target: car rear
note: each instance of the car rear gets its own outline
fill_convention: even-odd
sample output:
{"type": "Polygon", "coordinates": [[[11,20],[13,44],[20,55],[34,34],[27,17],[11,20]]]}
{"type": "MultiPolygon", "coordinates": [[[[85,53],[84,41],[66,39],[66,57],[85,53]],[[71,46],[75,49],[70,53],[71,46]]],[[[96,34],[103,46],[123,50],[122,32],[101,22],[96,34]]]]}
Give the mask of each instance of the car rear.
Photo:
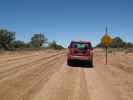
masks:
{"type": "Polygon", "coordinates": [[[68,65],[70,65],[75,61],[81,61],[84,62],[82,61],[86,62],[91,66],[93,66],[93,51],[91,43],[86,41],[82,41],[76,42],[78,41],[72,41],[69,46],[68,49],[68,56],[67,61],[68,65]]]}

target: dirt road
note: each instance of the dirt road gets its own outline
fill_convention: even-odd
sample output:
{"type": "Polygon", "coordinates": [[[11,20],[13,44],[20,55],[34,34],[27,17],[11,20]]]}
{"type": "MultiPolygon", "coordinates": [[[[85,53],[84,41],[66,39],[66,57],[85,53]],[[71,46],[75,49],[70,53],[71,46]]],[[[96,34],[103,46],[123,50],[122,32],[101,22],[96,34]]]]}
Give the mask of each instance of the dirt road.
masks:
{"type": "Polygon", "coordinates": [[[0,100],[133,100],[133,65],[132,61],[133,57],[133,54],[126,55],[122,53],[118,54],[110,54],[109,57],[109,65],[104,65],[104,56],[103,52],[98,51],[94,51],[94,68],[85,68],[81,66],[79,67],[71,67],[66,65],[66,53],[64,52],[56,52],[48,53],[44,52],[25,54],[17,55],[19,54],[11,55],[4,55],[0,56],[0,100]],[[125,60],[123,57],[124,55],[126,58],[125,60]]]}

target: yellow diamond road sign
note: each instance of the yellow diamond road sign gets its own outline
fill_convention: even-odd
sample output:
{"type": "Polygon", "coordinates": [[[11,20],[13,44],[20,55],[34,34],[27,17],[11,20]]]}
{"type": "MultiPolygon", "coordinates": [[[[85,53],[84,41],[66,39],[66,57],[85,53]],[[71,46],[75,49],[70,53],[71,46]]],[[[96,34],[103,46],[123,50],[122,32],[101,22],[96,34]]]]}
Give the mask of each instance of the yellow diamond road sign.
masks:
{"type": "Polygon", "coordinates": [[[105,34],[102,39],[102,44],[106,47],[108,47],[111,42],[111,37],[107,34],[105,34]]]}

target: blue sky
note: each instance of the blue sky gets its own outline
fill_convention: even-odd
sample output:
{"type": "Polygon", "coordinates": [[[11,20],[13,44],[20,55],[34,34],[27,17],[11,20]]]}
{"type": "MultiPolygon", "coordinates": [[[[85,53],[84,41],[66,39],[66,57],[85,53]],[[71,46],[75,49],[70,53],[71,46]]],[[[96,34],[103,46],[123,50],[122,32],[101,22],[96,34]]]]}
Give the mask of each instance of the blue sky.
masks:
{"type": "Polygon", "coordinates": [[[5,28],[11,31],[15,31],[17,39],[22,40],[28,42],[33,34],[41,32],[45,34],[45,35],[49,40],[50,41],[55,40],[59,43],[65,46],[67,46],[70,40],[87,40],[92,41],[93,45],[97,44],[100,40],[100,39],[103,35],[105,30],[105,27],[108,26],[109,33],[112,37],[119,36],[123,38],[124,40],[128,42],[128,41],[133,42],[133,0],[0,0],[0,28],[5,28]]]}

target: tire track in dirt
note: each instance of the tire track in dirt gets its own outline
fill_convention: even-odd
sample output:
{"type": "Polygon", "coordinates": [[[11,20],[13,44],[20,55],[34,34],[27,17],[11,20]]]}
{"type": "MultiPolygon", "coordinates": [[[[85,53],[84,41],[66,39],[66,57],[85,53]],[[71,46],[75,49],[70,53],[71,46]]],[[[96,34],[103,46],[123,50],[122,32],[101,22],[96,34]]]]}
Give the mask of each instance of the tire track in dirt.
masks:
{"type": "Polygon", "coordinates": [[[26,58],[18,61],[14,61],[14,63],[12,63],[8,62],[10,63],[7,62],[6,64],[5,62],[3,66],[0,66],[0,73],[1,73],[5,70],[7,70],[14,67],[21,66],[35,62],[37,62],[42,59],[46,59],[53,56],[59,55],[61,53],[56,54],[58,53],[54,54],[48,55],[47,56],[41,55],[33,58],[32,56],[31,60],[26,58]],[[23,61],[24,59],[24,63],[23,61]]]}
{"type": "Polygon", "coordinates": [[[42,89],[39,93],[32,98],[32,100],[90,100],[87,88],[86,89],[87,85],[87,84],[85,80],[85,74],[83,70],[79,68],[74,68],[67,66],[64,64],[64,65],[60,71],[56,72],[56,73],[48,82],[42,89]]]}
{"type": "Polygon", "coordinates": [[[18,59],[19,60],[15,60],[3,62],[0,63],[0,68],[4,66],[8,66],[16,63],[23,62],[23,60],[28,60],[41,56],[39,55],[33,55],[35,56],[30,56],[18,59]]]}
{"type": "Polygon", "coordinates": [[[26,58],[18,61],[8,62],[3,64],[2,67],[0,64],[0,73],[4,72],[5,71],[14,67],[23,65],[34,62],[40,59],[44,58],[44,55],[40,55],[42,56],[38,56],[33,58],[34,57],[30,58],[26,58]]]}
{"type": "Polygon", "coordinates": [[[132,79],[133,75],[132,77],[133,74],[127,72],[121,69],[116,65],[107,65],[109,66],[100,67],[104,70],[101,70],[99,67],[98,71],[104,71],[100,73],[107,76],[106,77],[104,76],[112,86],[112,88],[114,88],[122,99],[123,100],[133,100],[130,98],[133,98],[133,77],[132,79]]]}
{"type": "Polygon", "coordinates": [[[123,62],[125,61],[121,62],[117,63],[119,62],[115,62],[111,63],[111,65],[120,69],[128,73],[133,74],[133,67],[130,66],[129,68],[129,64],[128,66],[127,62],[123,62]]]}
{"type": "MultiPolygon", "coordinates": [[[[18,57],[13,57],[2,59],[0,61],[2,63],[13,61],[16,60],[14,61],[20,60],[25,58],[37,56],[37,54],[34,54],[30,55],[21,55],[18,57]]],[[[14,56],[15,56],[15,55],[14,54],[14,56]]]]}
{"type": "Polygon", "coordinates": [[[63,59],[58,59],[58,63],[57,60],[57,58],[55,62],[51,62],[53,63],[50,65],[49,64],[47,68],[45,68],[44,72],[42,69],[42,74],[39,79],[38,83],[37,83],[30,88],[32,89],[30,89],[26,92],[24,93],[22,97],[23,97],[23,100],[30,100],[35,94],[39,92],[42,88],[50,79],[58,70],[60,70],[63,63],[63,61],[62,63],[63,59]],[[49,67],[52,66],[52,68],[49,67]]]}
{"type": "Polygon", "coordinates": [[[35,61],[32,61],[32,62],[21,65],[16,66],[12,68],[5,70],[5,71],[0,73],[0,80],[1,82],[4,78],[5,81],[5,77],[12,76],[12,75],[16,75],[17,73],[21,73],[21,71],[25,71],[27,69],[31,69],[37,66],[43,65],[45,63],[43,62],[48,62],[49,60],[49,62],[53,60],[58,58],[59,55],[59,57],[63,55],[62,53],[62,55],[58,54],[55,55],[49,56],[48,57],[44,57],[35,61]],[[45,60],[47,61],[44,61],[45,60]]]}
{"type": "MultiPolygon", "coordinates": [[[[37,95],[32,98],[32,100],[72,100],[74,93],[75,87],[76,89],[77,84],[79,81],[79,76],[77,79],[76,76],[78,76],[79,71],[77,70],[73,70],[69,69],[65,70],[67,69],[63,68],[67,66],[62,66],[62,69],[57,72],[48,82],[37,95]]],[[[73,100],[75,100],[74,98],[73,100]]]]}
{"type": "MultiPolygon", "coordinates": [[[[45,53],[41,55],[37,54],[31,55],[26,57],[26,56],[22,58],[23,57],[19,57],[19,59],[12,59],[11,61],[1,62],[0,64],[0,68],[4,66],[4,67],[7,66],[12,65],[19,62],[22,62],[22,60],[26,60],[27,58],[27,60],[31,58],[31,59],[42,56],[42,55],[46,55],[50,56],[50,55],[54,55],[62,53],[62,52],[58,53],[55,53],[47,55],[49,54],[45,54],[45,53]]],[[[46,56],[46,57],[47,57],[48,56],[46,56]]]]}
{"type": "Polygon", "coordinates": [[[111,67],[117,67],[119,69],[125,71],[128,75],[129,73],[132,74],[133,72],[133,66],[132,68],[133,64],[132,60],[133,62],[132,57],[133,59],[132,55],[131,57],[128,55],[121,52],[121,53],[113,55],[114,54],[110,54],[109,57],[109,64],[113,66],[111,67]]]}
{"type": "Polygon", "coordinates": [[[107,100],[105,99],[112,100],[124,100],[122,99],[121,99],[115,90],[113,89],[112,88],[108,81],[97,72],[96,69],[87,69],[89,70],[85,70],[85,73],[88,87],[88,91],[90,95],[91,100],[107,100]]]}
{"type": "Polygon", "coordinates": [[[19,52],[18,54],[14,54],[14,55],[9,54],[3,57],[0,57],[0,62],[2,63],[3,62],[7,62],[8,60],[8,62],[12,61],[16,60],[15,61],[19,60],[30,57],[37,56],[42,54],[43,55],[47,54],[47,52],[43,51],[44,52],[37,51],[35,52],[27,52],[27,54],[24,53],[23,55],[23,52],[19,52]]]}
{"type": "Polygon", "coordinates": [[[120,55],[120,53],[118,54],[109,54],[109,58],[108,61],[109,59],[108,65],[105,65],[104,60],[105,59],[100,59],[102,56],[103,55],[95,56],[95,60],[98,60],[94,62],[96,62],[96,68],[95,68],[98,74],[99,73],[101,74],[99,75],[103,77],[105,82],[107,83],[105,84],[110,84],[110,86],[115,92],[120,99],[117,100],[132,100],[133,96],[133,82],[132,65],[133,63],[131,63],[132,61],[133,56],[131,55],[126,55],[122,53],[120,55]],[[103,63],[99,60],[103,60],[104,62],[103,63]]]}
{"type": "Polygon", "coordinates": [[[41,66],[37,66],[37,68],[32,71],[25,73],[23,73],[23,75],[16,76],[15,78],[7,80],[1,83],[0,84],[1,91],[0,92],[0,96],[2,100],[29,100],[30,96],[32,97],[32,95],[41,89],[41,86],[44,85],[55,72],[60,69],[60,66],[59,65],[61,64],[62,58],[61,61],[57,62],[57,59],[52,62],[50,62],[41,66]],[[3,87],[5,88],[2,88],[3,87]]]}
{"type": "Polygon", "coordinates": [[[81,87],[79,95],[79,100],[91,100],[90,97],[90,95],[87,88],[88,88],[87,84],[86,75],[85,77],[85,72],[86,68],[81,68],[80,71],[81,75],[80,73],[80,89],[81,87]]]}

